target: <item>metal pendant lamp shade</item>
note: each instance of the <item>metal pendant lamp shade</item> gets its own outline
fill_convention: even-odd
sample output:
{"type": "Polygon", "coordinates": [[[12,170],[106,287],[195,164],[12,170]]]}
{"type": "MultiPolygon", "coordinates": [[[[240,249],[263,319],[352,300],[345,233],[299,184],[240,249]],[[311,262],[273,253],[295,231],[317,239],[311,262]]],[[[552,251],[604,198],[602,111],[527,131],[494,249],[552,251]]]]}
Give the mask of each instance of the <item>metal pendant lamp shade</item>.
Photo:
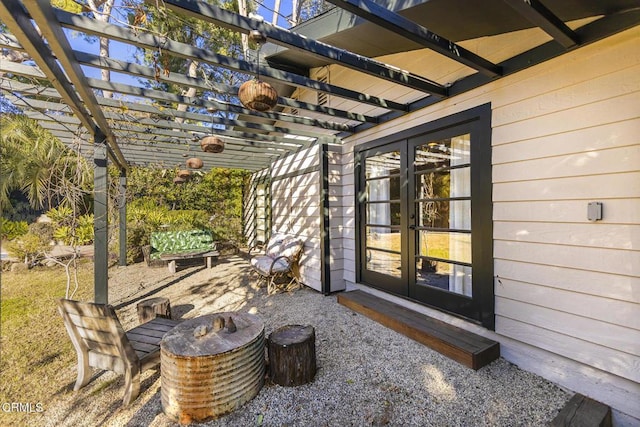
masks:
{"type": "Polygon", "coordinates": [[[252,79],[242,84],[239,89],[238,94],[239,99],[246,108],[256,111],[263,112],[271,110],[277,103],[278,95],[275,89],[267,83],[256,79],[252,79]]]}
{"type": "Polygon", "coordinates": [[[191,158],[187,159],[186,164],[187,167],[193,169],[199,169],[203,167],[203,161],[196,157],[191,158]]]}
{"type": "Polygon", "coordinates": [[[201,147],[204,152],[213,153],[221,153],[224,149],[224,141],[219,138],[215,136],[207,136],[202,138],[200,142],[201,147]]]}

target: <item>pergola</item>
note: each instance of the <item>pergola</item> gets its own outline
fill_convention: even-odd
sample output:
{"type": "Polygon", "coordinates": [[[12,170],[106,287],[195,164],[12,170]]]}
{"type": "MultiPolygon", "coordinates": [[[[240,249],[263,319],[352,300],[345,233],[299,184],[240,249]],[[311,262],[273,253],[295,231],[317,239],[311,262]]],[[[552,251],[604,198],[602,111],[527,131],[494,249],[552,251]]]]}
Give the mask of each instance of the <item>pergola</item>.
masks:
{"type": "MultiPolygon", "coordinates": [[[[340,143],[343,138],[400,117],[637,25],[640,20],[640,11],[635,0],[575,0],[559,3],[535,0],[489,0],[477,3],[463,0],[412,0],[391,3],[366,0],[328,0],[338,7],[320,21],[311,20],[291,31],[196,0],[147,0],[148,7],[161,7],[244,34],[258,29],[269,40],[262,50],[265,60],[257,63],[219,54],[125,26],[106,23],[53,8],[48,0],[0,0],[0,18],[10,32],[0,35],[0,48],[27,53],[34,63],[0,62],[2,95],[66,144],[95,159],[95,301],[107,301],[107,165],[110,161],[121,170],[121,191],[125,191],[127,170],[132,166],[173,168],[184,163],[186,156],[198,155],[208,167],[240,168],[255,171],[267,168],[275,161],[318,143],[325,154],[328,145],[340,143]],[[277,106],[268,112],[251,111],[237,101],[238,87],[73,49],[65,29],[219,67],[250,77],[258,75],[278,90],[277,106]],[[546,41],[495,63],[461,46],[460,41],[535,27],[547,34],[546,41]],[[426,48],[460,65],[460,72],[446,82],[431,76],[436,70],[426,69],[418,75],[373,58],[393,53],[426,48]],[[364,74],[398,87],[391,100],[374,91],[368,93],[310,78],[310,69],[331,64],[364,74]],[[216,92],[220,98],[187,97],[138,85],[99,80],[89,76],[86,69],[104,69],[134,77],[143,82],[165,82],[202,92],[216,92]],[[292,96],[298,87],[340,99],[339,107],[301,101],[292,96]],[[200,152],[199,139],[212,133],[225,140],[225,151],[213,154],[200,152]],[[592,19],[572,29],[571,22],[586,18],[592,19]],[[113,92],[114,97],[103,97],[103,91],[113,92]]],[[[125,233],[125,206],[120,212],[121,233],[125,233]]],[[[121,263],[126,251],[121,242],[121,263]]]]}

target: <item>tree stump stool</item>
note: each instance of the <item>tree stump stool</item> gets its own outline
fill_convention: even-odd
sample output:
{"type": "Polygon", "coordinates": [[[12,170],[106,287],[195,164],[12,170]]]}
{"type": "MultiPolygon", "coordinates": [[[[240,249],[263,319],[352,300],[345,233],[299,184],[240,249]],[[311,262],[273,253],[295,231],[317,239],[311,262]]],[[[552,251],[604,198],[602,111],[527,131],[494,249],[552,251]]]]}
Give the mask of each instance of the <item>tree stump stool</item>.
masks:
{"type": "Polygon", "coordinates": [[[142,301],[137,304],[137,310],[139,321],[141,324],[149,321],[157,317],[161,317],[171,319],[171,308],[169,299],[165,297],[157,297],[142,301]]]}
{"type": "Polygon", "coordinates": [[[270,373],[271,378],[274,383],[284,386],[296,386],[312,382],[316,372],[315,331],[312,326],[286,325],[272,332],[268,339],[268,350],[270,373]]]}

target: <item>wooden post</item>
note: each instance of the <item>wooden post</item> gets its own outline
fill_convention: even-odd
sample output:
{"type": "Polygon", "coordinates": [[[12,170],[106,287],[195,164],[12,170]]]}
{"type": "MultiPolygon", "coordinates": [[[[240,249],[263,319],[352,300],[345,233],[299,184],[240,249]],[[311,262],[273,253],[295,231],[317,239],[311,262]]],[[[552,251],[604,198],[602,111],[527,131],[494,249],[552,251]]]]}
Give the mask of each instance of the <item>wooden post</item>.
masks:
{"type": "Polygon", "coordinates": [[[108,188],[109,184],[108,179],[108,173],[107,148],[106,137],[100,129],[96,128],[94,138],[94,145],[95,149],[94,156],[94,303],[108,304],[108,188]]]}
{"type": "Polygon", "coordinates": [[[268,348],[270,375],[274,383],[284,386],[298,386],[312,381],[316,372],[315,331],[313,326],[287,325],[271,333],[268,340],[268,348]]]}
{"type": "Polygon", "coordinates": [[[158,317],[162,317],[171,319],[171,308],[169,299],[165,297],[157,297],[142,301],[137,304],[137,310],[139,321],[142,324],[158,317]]]}

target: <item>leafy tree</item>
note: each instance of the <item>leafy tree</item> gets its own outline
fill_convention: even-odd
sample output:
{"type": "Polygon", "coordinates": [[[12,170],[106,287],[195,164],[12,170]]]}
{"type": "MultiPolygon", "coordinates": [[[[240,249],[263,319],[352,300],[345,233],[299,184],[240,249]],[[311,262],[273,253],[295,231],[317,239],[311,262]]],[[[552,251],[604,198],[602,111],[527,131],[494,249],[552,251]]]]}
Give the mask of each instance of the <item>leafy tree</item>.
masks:
{"type": "Polygon", "coordinates": [[[335,7],[335,6],[324,0],[293,0],[293,10],[292,19],[293,25],[297,25],[301,23],[309,20],[335,7]]]}
{"type": "Polygon", "coordinates": [[[67,148],[58,140],[32,120],[22,115],[5,114],[0,119],[0,203],[3,213],[11,208],[10,192],[14,190],[20,190],[26,195],[30,205],[34,208],[47,210],[61,203],[86,211],[86,199],[91,189],[91,172],[85,160],[67,148]]]}
{"type": "MultiPolygon", "coordinates": [[[[186,17],[163,8],[150,7],[135,0],[129,0],[124,4],[133,11],[129,15],[129,23],[133,28],[150,32],[172,40],[232,57],[240,57],[243,53],[241,37],[238,33],[220,26],[196,19],[186,17]]],[[[192,87],[182,87],[161,81],[160,76],[171,72],[180,73],[190,77],[201,77],[208,81],[221,82],[232,85],[247,78],[241,74],[232,72],[226,69],[190,59],[186,59],[171,55],[160,48],[156,50],[139,49],[138,60],[156,70],[156,82],[151,86],[155,89],[162,90],[188,97],[203,97],[214,96],[210,93],[203,93],[192,87]]],[[[238,12],[238,1],[208,0],[208,3],[230,10],[238,12]]],[[[185,104],[171,106],[180,111],[187,111],[185,104]]],[[[176,118],[177,123],[184,119],[176,118]]]]}

